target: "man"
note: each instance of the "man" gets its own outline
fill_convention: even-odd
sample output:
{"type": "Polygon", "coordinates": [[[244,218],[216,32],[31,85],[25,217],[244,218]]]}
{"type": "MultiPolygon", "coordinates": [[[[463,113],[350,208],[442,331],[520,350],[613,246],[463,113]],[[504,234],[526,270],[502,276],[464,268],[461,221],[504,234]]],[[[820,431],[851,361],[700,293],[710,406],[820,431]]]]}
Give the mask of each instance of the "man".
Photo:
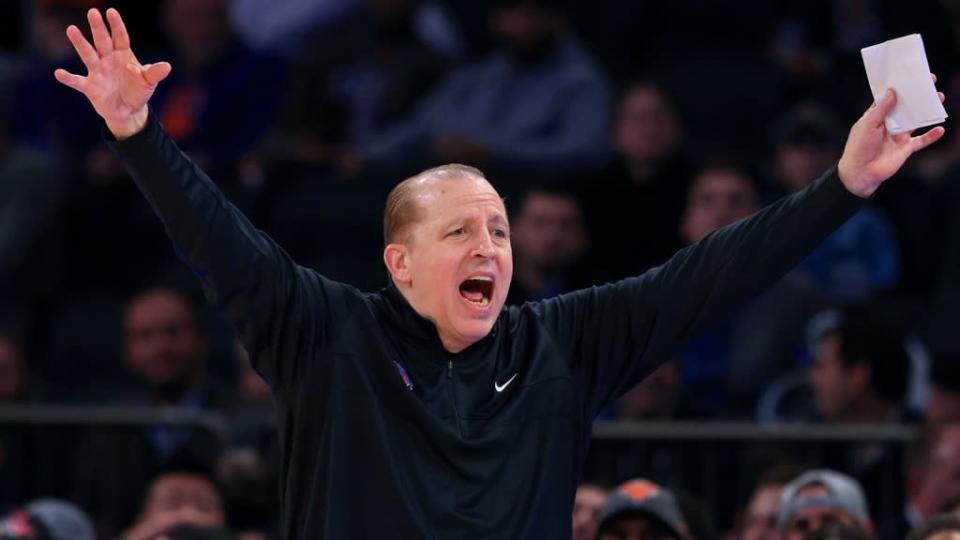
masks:
{"type": "Polygon", "coordinates": [[[785,486],[781,495],[778,522],[782,540],[801,540],[807,535],[821,529],[827,524],[837,522],[858,527],[865,533],[872,535],[873,527],[869,514],[866,499],[860,485],[852,478],[836,471],[822,469],[808,471],[785,486]]]}
{"type": "Polygon", "coordinates": [[[609,492],[605,487],[592,483],[582,483],[577,487],[574,504],[572,520],[573,540],[594,540],[596,536],[599,514],[609,492]]]}
{"type": "Polygon", "coordinates": [[[808,378],[819,411],[825,421],[837,423],[898,423],[911,419],[904,406],[910,372],[910,361],[901,339],[894,333],[867,322],[848,318],[819,337],[808,378]]]}
{"type": "Polygon", "coordinates": [[[507,299],[508,304],[517,304],[530,300],[538,300],[587,286],[594,282],[586,276],[590,273],[585,257],[588,247],[588,238],[579,201],[573,193],[558,187],[544,186],[531,189],[522,196],[519,209],[511,224],[511,241],[514,248],[514,280],[507,299]]]}
{"type": "MultiPolygon", "coordinates": [[[[220,392],[206,381],[208,346],[190,298],[174,289],[154,288],[137,294],[128,301],[123,315],[125,364],[144,389],[144,393],[124,402],[153,406],[174,406],[198,410],[215,408],[221,405],[220,392]]],[[[100,532],[107,535],[126,525],[137,511],[137,503],[159,464],[176,457],[212,464],[220,450],[214,434],[195,426],[173,425],[153,425],[121,430],[96,430],[80,442],[75,451],[79,464],[75,470],[73,497],[94,515],[100,532]]]]}
{"type": "Polygon", "coordinates": [[[151,482],[140,513],[132,527],[121,535],[122,540],[152,540],[162,533],[177,526],[187,524],[205,527],[222,527],[226,525],[224,502],[218,487],[204,468],[185,463],[169,466],[160,472],[151,482]]]}
{"type": "Polygon", "coordinates": [[[960,495],[960,424],[947,423],[938,425],[934,424],[918,432],[918,436],[911,444],[905,479],[907,495],[907,519],[914,528],[931,517],[944,510],[944,506],[952,499],[960,495]]]}
{"type": "Polygon", "coordinates": [[[780,465],[772,468],[763,474],[757,483],[743,512],[742,521],[739,527],[738,536],[740,540],[779,540],[780,533],[777,524],[782,492],[786,485],[797,476],[800,471],[789,465],[780,465]]]}
{"type": "Polygon", "coordinates": [[[208,344],[189,298],[177,291],[157,288],[143,292],[133,297],[127,304],[123,318],[124,329],[125,359],[128,369],[146,386],[149,403],[160,406],[211,406],[205,382],[208,344]]]}
{"type": "Polygon", "coordinates": [[[896,102],[892,92],[855,124],[839,167],[802,192],[679,253],[664,266],[636,278],[503,310],[513,271],[509,227],[502,199],[477,169],[453,164],[426,171],[399,184],[388,197],[384,220],[384,262],[391,276],[387,289],[367,295],[293,263],[277,245],[250,225],[205,175],[178,150],[146,105],[155,87],[172,69],[168,62],[143,66],[133,57],[127,32],[117,11],[107,10],[113,36],[97,9],[88,13],[95,47],[72,25],[66,32],[88,69],[86,78],[58,69],[57,80],[84,93],[118,142],[114,144],[179,249],[201,279],[209,299],[238,325],[252,362],[274,389],[281,446],[282,536],[286,538],[454,537],[569,538],[572,503],[594,416],[614,398],[632,387],[712,318],[786,271],[850,215],[913,153],[944,135],[939,126],[919,137],[887,135],[882,120],[896,102]]]}
{"type": "Polygon", "coordinates": [[[606,129],[609,99],[606,81],[587,52],[571,35],[561,7],[555,0],[496,0],[490,19],[490,30],[500,46],[492,55],[475,64],[457,69],[431,94],[409,118],[363,141],[360,151],[365,159],[375,164],[404,166],[451,161],[493,167],[521,178],[524,174],[587,169],[600,165],[607,156],[606,129]]]}
{"type": "Polygon", "coordinates": [[[70,502],[50,498],[35,500],[18,509],[11,510],[6,516],[0,516],[0,540],[92,540],[96,538],[91,520],[82,510],[70,502]]]}
{"type": "Polygon", "coordinates": [[[676,232],[692,171],[687,159],[683,155],[684,132],[679,114],[668,93],[658,85],[648,80],[631,84],[619,98],[611,128],[615,154],[612,160],[591,182],[585,205],[595,258],[604,271],[615,277],[634,275],[662,262],[683,246],[676,232]],[[624,250],[622,244],[623,235],[636,239],[630,250],[624,250]]]}
{"type": "Polygon", "coordinates": [[[597,540],[637,540],[646,539],[669,540],[685,540],[689,538],[688,528],[675,496],[670,491],[644,479],[635,479],[622,484],[607,499],[600,511],[597,540]]]}

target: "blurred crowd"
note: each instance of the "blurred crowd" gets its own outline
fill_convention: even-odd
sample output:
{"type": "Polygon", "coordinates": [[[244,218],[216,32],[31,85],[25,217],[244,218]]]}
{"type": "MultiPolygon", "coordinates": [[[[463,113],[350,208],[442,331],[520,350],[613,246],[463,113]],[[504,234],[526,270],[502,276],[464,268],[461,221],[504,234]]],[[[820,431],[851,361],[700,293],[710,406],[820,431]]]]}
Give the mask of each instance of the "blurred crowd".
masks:
{"type": "MultiPolygon", "coordinates": [[[[384,286],[381,215],[387,192],[397,181],[429,166],[453,161],[480,167],[507,201],[516,267],[508,303],[521,303],[640,273],[708,234],[806,186],[837,163],[850,125],[872,102],[858,49],[918,31],[951,115],[960,103],[960,2],[950,0],[797,0],[793,1],[471,0],[117,0],[141,62],[169,60],[175,68],[151,101],[151,108],[183,150],[209,173],[235,205],[300,263],[368,291],[384,286]]],[[[87,8],[109,6],[101,0],[27,0],[5,3],[0,71],[0,404],[53,404],[173,407],[223,413],[230,421],[226,435],[178,425],[97,429],[0,423],[0,515],[0,539],[19,531],[79,527],[63,538],[271,538],[276,518],[276,442],[270,429],[271,391],[249,367],[244,351],[171,247],[157,219],[106,144],[103,126],[83,97],[53,80],[54,67],[84,72],[63,32],[70,23],[83,27],[87,8]]],[[[683,484],[684,451],[664,445],[656,466],[625,468],[626,477],[594,479],[580,487],[574,517],[575,538],[765,539],[896,539],[960,534],[960,416],[960,318],[954,308],[960,297],[960,139],[949,119],[946,140],[917,156],[860,211],[775,286],[714,325],[606,411],[601,420],[720,420],[916,426],[918,436],[907,448],[890,442],[849,445],[816,462],[793,461],[753,474],[753,495],[707,510],[683,484]]]]}

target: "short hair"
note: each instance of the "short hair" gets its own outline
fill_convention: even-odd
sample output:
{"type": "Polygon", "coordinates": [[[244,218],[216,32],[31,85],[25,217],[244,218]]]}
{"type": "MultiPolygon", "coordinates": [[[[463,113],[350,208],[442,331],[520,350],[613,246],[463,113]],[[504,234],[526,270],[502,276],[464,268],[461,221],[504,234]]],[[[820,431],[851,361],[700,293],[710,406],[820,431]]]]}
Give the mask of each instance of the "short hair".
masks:
{"type": "Polygon", "coordinates": [[[123,312],[123,320],[125,324],[133,306],[148,297],[158,295],[171,297],[177,299],[186,310],[196,331],[201,334],[205,334],[208,329],[204,327],[204,322],[201,316],[201,309],[193,295],[185,291],[172,286],[162,285],[154,285],[146,288],[142,289],[128,297],[124,305],[123,312]]]}
{"type": "Polygon", "coordinates": [[[826,334],[834,333],[840,337],[841,362],[848,368],[858,363],[864,363],[870,367],[870,387],[884,399],[893,402],[900,402],[905,398],[910,374],[910,360],[900,334],[892,329],[862,321],[851,321],[847,320],[833,331],[826,334]]]}
{"type": "Polygon", "coordinates": [[[394,187],[388,195],[384,211],[383,226],[384,243],[388,244],[397,241],[398,237],[408,226],[421,218],[415,199],[416,189],[415,184],[427,178],[450,179],[480,178],[486,180],[485,174],[475,167],[454,163],[438,166],[421,172],[402,181],[394,187]]]}

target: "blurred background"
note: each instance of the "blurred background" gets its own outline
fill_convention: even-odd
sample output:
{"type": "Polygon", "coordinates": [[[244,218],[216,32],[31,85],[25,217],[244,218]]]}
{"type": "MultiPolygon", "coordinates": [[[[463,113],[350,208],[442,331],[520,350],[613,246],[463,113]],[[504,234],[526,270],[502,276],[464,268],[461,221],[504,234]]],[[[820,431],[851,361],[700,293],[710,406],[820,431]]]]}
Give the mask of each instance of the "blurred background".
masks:
{"type": "MultiPolygon", "coordinates": [[[[72,502],[91,520],[98,538],[147,538],[166,509],[193,505],[196,515],[173,522],[228,529],[247,538],[272,538],[277,512],[277,452],[269,390],[249,367],[232,328],[212,310],[119,161],[104,144],[103,126],[83,97],[53,80],[54,67],[84,72],[63,32],[69,23],[85,27],[86,9],[116,7],[125,19],[141,62],[169,60],[175,68],[151,101],[154,112],[181,146],[252,220],[302,264],[371,292],[384,286],[381,215],[387,192],[400,179],[437,163],[460,162],[480,167],[505,198],[512,220],[515,273],[509,303],[525,302],[640,273],[665,261],[674,251],[809,184],[838,161],[849,127],[871,103],[859,48],[911,33],[921,33],[949,115],[960,109],[960,3],[955,0],[671,0],[491,0],[160,0],[1,0],[0,5],[0,515],[45,496],[72,502]]],[[[787,484],[789,471],[825,466],[847,473],[864,487],[878,538],[899,538],[960,495],[960,381],[960,182],[960,139],[948,119],[946,139],[915,157],[856,215],[775,286],[706,332],[600,416],[584,481],[603,489],[640,476],[674,489],[699,513],[696,540],[748,537],[754,486],[787,484]]]]}

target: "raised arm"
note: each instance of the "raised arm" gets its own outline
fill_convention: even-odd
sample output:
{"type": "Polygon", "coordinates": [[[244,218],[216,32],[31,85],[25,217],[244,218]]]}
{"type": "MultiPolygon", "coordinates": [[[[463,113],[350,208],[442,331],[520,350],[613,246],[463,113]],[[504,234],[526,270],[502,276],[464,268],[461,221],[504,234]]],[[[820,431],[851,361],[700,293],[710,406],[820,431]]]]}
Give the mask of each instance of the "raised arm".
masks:
{"type": "Polygon", "coordinates": [[[75,25],[68,28],[66,33],[89,72],[85,77],[59,69],[54,73],[58,81],[86,95],[117,141],[112,145],[125,162],[136,183],[162,221],[177,250],[202,281],[207,298],[237,325],[255,367],[275,385],[300,380],[305,354],[299,349],[307,342],[314,348],[324,342],[331,317],[326,311],[342,309],[353,289],[327,280],[295,264],[269,237],[254,228],[205,174],[180,151],[150,112],[147,103],[155,88],[172,70],[168,63],[141,65],[131,50],[129,37],[119,14],[113,9],[106,10],[112,35],[97,10],[91,9],[88,14],[94,45],[90,44],[75,25]]]}
{"type": "Polygon", "coordinates": [[[699,242],[677,253],[667,263],[638,277],[557,297],[535,306],[545,324],[574,351],[572,371],[580,378],[590,414],[594,414],[608,401],[633,386],[714,321],[762,291],[797,264],[823,240],[861,207],[861,202],[894,174],[911,154],[941,138],[944,129],[938,126],[915,138],[909,134],[889,135],[882,121],[896,101],[892,92],[871,108],[853,125],[840,164],[803,191],[782,199],[751,216],[714,232],[699,242]]]}

